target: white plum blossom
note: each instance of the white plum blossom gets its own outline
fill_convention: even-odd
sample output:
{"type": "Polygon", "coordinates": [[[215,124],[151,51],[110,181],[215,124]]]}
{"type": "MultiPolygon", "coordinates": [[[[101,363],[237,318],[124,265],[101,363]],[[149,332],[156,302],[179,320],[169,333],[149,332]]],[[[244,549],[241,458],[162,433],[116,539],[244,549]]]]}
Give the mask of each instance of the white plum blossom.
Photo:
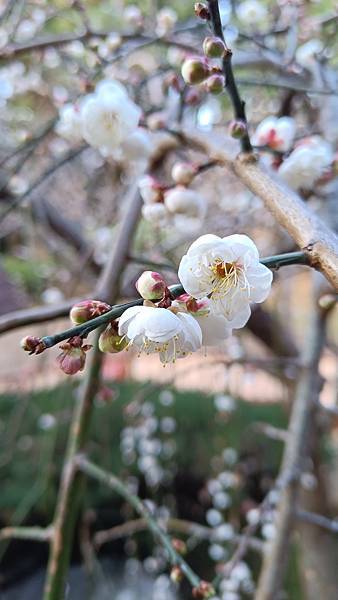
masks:
{"type": "Polygon", "coordinates": [[[122,144],[137,129],[141,114],[141,110],[129,97],[126,90],[123,85],[116,81],[104,80],[97,85],[94,93],[86,96],[82,103],[81,110],[83,134],[84,139],[92,146],[107,152],[114,150],[122,144]]]}
{"type": "Polygon", "coordinates": [[[229,328],[239,328],[245,325],[251,315],[250,302],[263,302],[267,297],[270,291],[272,279],[272,274],[270,270],[259,262],[259,254],[257,248],[251,239],[245,235],[236,234],[223,238],[210,234],[199,237],[190,247],[186,255],[182,257],[179,267],[178,276],[186,292],[197,299],[209,296],[211,312],[225,316],[229,328]]]}
{"type": "Polygon", "coordinates": [[[320,39],[313,38],[308,41],[299,47],[296,51],[295,57],[298,64],[307,69],[311,70],[315,65],[317,56],[323,49],[323,44],[320,39]]]}
{"type": "Polygon", "coordinates": [[[183,358],[188,354],[197,350],[201,347],[202,341],[202,332],[196,320],[188,314],[177,312],[177,314],[168,309],[146,306],[136,306],[128,309],[124,312],[119,321],[119,335],[124,336],[128,339],[129,345],[137,348],[140,353],[144,352],[147,354],[158,353],[162,363],[174,362],[178,358],[183,358]]]}
{"type": "Polygon", "coordinates": [[[256,0],[246,0],[241,2],[237,8],[237,16],[240,21],[247,26],[257,25],[261,23],[265,19],[267,15],[267,10],[265,6],[260,1],[256,0]]]}
{"type": "Polygon", "coordinates": [[[164,203],[167,209],[170,214],[181,215],[192,218],[197,220],[198,224],[204,218],[206,210],[206,202],[203,196],[194,190],[186,188],[182,186],[176,186],[165,193],[164,198],[164,203]]]}
{"type": "Polygon", "coordinates": [[[137,5],[130,5],[126,6],[123,12],[123,17],[125,21],[132,29],[136,30],[143,26],[143,21],[144,21],[142,13],[140,9],[137,5]]]}
{"type": "Polygon", "coordinates": [[[310,189],[319,178],[328,170],[334,159],[334,154],[331,145],[319,136],[313,136],[303,140],[297,146],[286,160],[280,166],[278,172],[283,179],[291,188],[296,189],[302,188],[306,189],[310,189]]]}
{"type": "Polygon", "coordinates": [[[157,23],[156,28],[156,32],[158,36],[163,36],[167,35],[171,33],[177,21],[177,14],[175,10],[168,6],[166,6],[159,10],[156,17],[157,23]]]}
{"type": "Polygon", "coordinates": [[[296,130],[296,124],[294,119],[290,117],[283,117],[279,118],[272,116],[266,118],[259,124],[253,137],[253,144],[259,146],[268,146],[272,149],[278,151],[285,152],[291,149],[294,141],[296,130]]]}
{"type": "Polygon", "coordinates": [[[55,127],[56,133],[67,140],[76,142],[82,140],[82,123],[80,106],[68,103],[61,107],[59,114],[59,119],[55,127]]]}

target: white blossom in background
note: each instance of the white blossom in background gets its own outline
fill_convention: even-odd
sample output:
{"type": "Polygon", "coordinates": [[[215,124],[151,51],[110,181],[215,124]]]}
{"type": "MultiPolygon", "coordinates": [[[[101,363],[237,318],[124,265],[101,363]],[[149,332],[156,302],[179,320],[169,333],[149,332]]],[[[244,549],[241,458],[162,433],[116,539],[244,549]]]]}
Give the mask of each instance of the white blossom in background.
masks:
{"type": "Polygon", "coordinates": [[[192,352],[198,350],[202,344],[202,332],[196,320],[190,315],[183,313],[175,313],[165,308],[155,308],[147,306],[135,306],[126,310],[120,318],[119,323],[119,335],[126,336],[129,341],[130,345],[136,347],[139,351],[147,354],[154,353],[158,353],[162,363],[174,362],[177,358],[181,358],[192,352]]]}
{"type": "Polygon", "coordinates": [[[257,146],[268,146],[272,149],[278,151],[285,152],[291,149],[294,141],[296,130],[296,124],[294,119],[290,117],[284,117],[278,118],[273,116],[269,116],[262,121],[258,126],[252,140],[253,144],[257,146]]]}
{"type": "Polygon", "coordinates": [[[303,67],[307,69],[312,70],[316,63],[318,54],[320,54],[324,47],[322,42],[318,39],[313,38],[305,43],[299,47],[296,51],[295,57],[298,64],[303,67]]]}
{"type": "Polygon", "coordinates": [[[221,314],[225,317],[230,328],[239,328],[245,325],[251,315],[250,302],[263,302],[267,297],[270,291],[272,279],[272,274],[270,270],[259,262],[259,254],[257,248],[251,239],[244,235],[236,234],[223,238],[210,234],[199,237],[190,247],[186,255],[182,257],[178,271],[179,278],[186,292],[197,299],[208,296],[211,302],[210,307],[213,313],[221,314]]]}
{"type": "Polygon", "coordinates": [[[245,26],[250,27],[258,25],[262,23],[266,19],[267,15],[267,10],[265,6],[260,1],[256,0],[245,0],[237,6],[237,17],[245,26]]]}
{"type": "Polygon", "coordinates": [[[82,123],[80,107],[70,103],[68,103],[60,108],[59,115],[59,119],[55,127],[56,133],[60,136],[70,141],[79,142],[82,138],[82,123]]]}
{"type": "Polygon", "coordinates": [[[134,30],[140,29],[143,25],[144,21],[142,13],[140,9],[137,5],[129,5],[124,8],[123,17],[127,25],[134,30]]]}
{"type": "Polygon", "coordinates": [[[141,114],[141,110],[129,97],[126,90],[123,85],[116,81],[104,80],[97,85],[94,93],[89,95],[84,98],[81,106],[82,126],[82,131],[84,139],[92,146],[107,152],[114,150],[122,144],[137,129],[141,114]]]}
{"type": "Polygon", "coordinates": [[[178,18],[175,10],[168,6],[166,6],[159,10],[156,16],[156,34],[159,36],[164,36],[170,34],[173,30],[178,18]]]}
{"type": "Polygon", "coordinates": [[[182,186],[177,186],[171,189],[164,194],[164,204],[170,216],[174,217],[174,226],[178,229],[182,231],[192,230],[196,228],[199,228],[205,216],[207,205],[204,197],[194,190],[186,188],[182,186]]]}
{"type": "Polygon", "coordinates": [[[146,204],[152,204],[159,203],[162,197],[162,189],[159,181],[153,177],[149,175],[145,175],[139,180],[138,185],[139,191],[143,201],[146,204]]]}
{"type": "Polygon", "coordinates": [[[144,204],[142,208],[142,215],[145,220],[150,222],[156,225],[161,225],[166,223],[168,214],[164,204],[160,203],[154,204],[144,204]]]}
{"type": "Polygon", "coordinates": [[[279,168],[278,173],[289,186],[294,189],[304,188],[305,189],[310,189],[318,179],[328,171],[334,159],[334,154],[331,145],[319,136],[314,136],[301,141],[287,159],[283,162],[279,168]]]}

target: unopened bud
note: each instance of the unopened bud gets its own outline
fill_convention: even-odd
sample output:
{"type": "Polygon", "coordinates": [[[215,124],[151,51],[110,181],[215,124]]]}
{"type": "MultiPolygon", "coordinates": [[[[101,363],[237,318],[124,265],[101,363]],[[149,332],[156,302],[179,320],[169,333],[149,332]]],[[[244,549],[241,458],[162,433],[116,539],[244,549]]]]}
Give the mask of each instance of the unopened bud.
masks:
{"type": "Polygon", "coordinates": [[[196,2],[194,6],[195,15],[200,18],[204,20],[209,20],[210,18],[210,12],[208,7],[206,3],[200,2],[196,2]]]}
{"type": "Polygon", "coordinates": [[[206,599],[210,598],[216,594],[215,590],[212,585],[208,582],[202,580],[198,586],[193,588],[192,592],[193,598],[200,599],[206,599]]]}
{"type": "Polygon", "coordinates": [[[170,574],[170,579],[175,583],[180,583],[183,579],[183,573],[180,567],[176,566],[174,566],[171,571],[170,574]]]}
{"type": "Polygon", "coordinates": [[[208,77],[209,73],[209,67],[207,62],[204,58],[196,56],[186,59],[183,64],[181,69],[181,73],[184,80],[187,84],[193,85],[198,84],[204,81],[208,77]]]}
{"type": "Polygon", "coordinates": [[[226,47],[224,43],[221,38],[214,36],[209,36],[204,39],[203,44],[203,50],[205,55],[210,58],[220,58],[224,56],[226,52],[226,47]]]}
{"type": "Polygon", "coordinates": [[[72,307],[69,315],[71,320],[75,325],[79,325],[85,322],[103,314],[110,310],[111,306],[108,304],[100,301],[94,300],[85,300],[76,304],[72,307]]]}
{"type": "Polygon", "coordinates": [[[187,552],[187,547],[184,541],[180,539],[176,538],[173,538],[172,541],[172,545],[175,550],[181,555],[185,555],[187,552]]]}
{"type": "Polygon", "coordinates": [[[148,300],[160,300],[164,296],[167,286],[165,281],[159,273],[150,271],[144,271],[141,275],[136,282],[136,288],[139,293],[143,299],[148,300]]]}
{"type": "Polygon", "coordinates": [[[84,369],[86,357],[86,352],[92,347],[89,345],[82,345],[84,340],[79,336],[75,336],[71,338],[66,342],[59,347],[64,351],[57,357],[57,361],[61,369],[64,373],[68,375],[72,375],[84,369]]]}
{"type": "Polygon", "coordinates": [[[234,138],[239,139],[243,137],[247,132],[247,126],[245,122],[242,120],[238,119],[236,120],[232,120],[229,125],[229,134],[234,138]]]}
{"type": "Polygon", "coordinates": [[[118,324],[112,321],[100,335],[98,344],[101,352],[108,353],[117,353],[122,351],[128,344],[128,340],[123,336],[118,335],[118,324]]]}
{"type": "Polygon", "coordinates": [[[174,164],[171,173],[171,175],[175,183],[182,185],[189,185],[193,179],[197,172],[196,166],[191,163],[185,162],[178,162],[174,164]]]}
{"type": "Polygon", "coordinates": [[[223,75],[217,74],[213,74],[215,75],[211,75],[206,81],[205,84],[207,92],[214,94],[218,94],[222,92],[224,90],[225,84],[225,79],[223,75]]]}
{"type": "Polygon", "coordinates": [[[27,352],[33,354],[36,350],[40,343],[40,338],[33,336],[25,336],[25,337],[21,339],[20,344],[21,348],[27,352]]]}
{"type": "Polygon", "coordinates": [[[318,303],[320,307],[321,308],[325,310],[330,310],[336,304],[338,300],[338,296],[337,295],[328,293],[320,297],[318,303]]]}

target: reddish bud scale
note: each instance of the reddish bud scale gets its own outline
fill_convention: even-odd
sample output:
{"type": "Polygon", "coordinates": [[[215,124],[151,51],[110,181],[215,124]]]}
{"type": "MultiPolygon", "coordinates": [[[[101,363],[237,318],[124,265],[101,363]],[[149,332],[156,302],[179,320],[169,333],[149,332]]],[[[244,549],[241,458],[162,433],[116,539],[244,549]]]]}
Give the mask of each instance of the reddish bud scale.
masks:
{"type": "Polygon", "coordinates": [[[196,2],[194,6],[194,9],[195,15],[203,20],[209,20],[210,18],[210,12],[208,7],[205,3],[201,2],[196,2]]]}
{"type": "Polygon", "coordinates": [[[193,598],[200,599],[205,599],[212,598],[215,594],[216,593],[213,587],[210,583],[205,581],[201,581],[199,585],[197,587],[193,588],[192,593],[193,598]]]}
{"type": "Polygon", "coordinates": [[[35,353],[41,343],[40,338],[33,336],[27,336],[21,339],[20,345],[22,349],[31,354],[35,353]]]}
{"type": "Polygon", "coordinates": [[[179,554],[184,555],[187,553],[187,547],[184,541],[180,539],[176,538],[173,538],[172,541],[172,545],[173,547],[179,554]]]}

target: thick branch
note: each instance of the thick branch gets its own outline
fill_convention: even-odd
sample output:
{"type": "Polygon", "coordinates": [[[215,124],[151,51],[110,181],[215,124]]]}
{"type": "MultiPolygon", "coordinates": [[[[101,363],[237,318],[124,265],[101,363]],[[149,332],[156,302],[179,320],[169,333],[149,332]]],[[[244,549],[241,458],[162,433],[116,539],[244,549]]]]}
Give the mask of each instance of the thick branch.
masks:
{"type": "Polygon", "coordinates": [[[303,466],[304,452],[313,404],[319,385],[318,365],[324,343],[325,333],[325,317],[317,314],[313,317],[313,322],[309,324],[308,338],[304,345],[303,358],[304,367],[301,369],[295,395],[288,432],[288,437],[285,447],[279,479],[289,482],[282,490],[277,509],[277,515],[275,520],[276,534],[274,538],[266,544],[262,569],[259,580],[255,600],[275,600],[282,586],[287,561],[290,533],[293,522],[298,493],[298,478],[303,466]]]}
{"type": "Polygon", "coordinates": [[[306,252],[309,264],[320,271],[337,291],[338,289],[338,238],[314,212],[301,200],[299,196],[260,165],[257,158],[253,155],[239,155],[235,160],[221,149],[215,145],[208,143],[205,138],[190,135],[189,133],[180,132],[180,137],[186,144],[190,144],[206,154],[210,160],[215,160],[232,170],[247,187],[251,191],[262,200],[266,207],[280,225],[283,226],[299,247],[306,252]]]}

